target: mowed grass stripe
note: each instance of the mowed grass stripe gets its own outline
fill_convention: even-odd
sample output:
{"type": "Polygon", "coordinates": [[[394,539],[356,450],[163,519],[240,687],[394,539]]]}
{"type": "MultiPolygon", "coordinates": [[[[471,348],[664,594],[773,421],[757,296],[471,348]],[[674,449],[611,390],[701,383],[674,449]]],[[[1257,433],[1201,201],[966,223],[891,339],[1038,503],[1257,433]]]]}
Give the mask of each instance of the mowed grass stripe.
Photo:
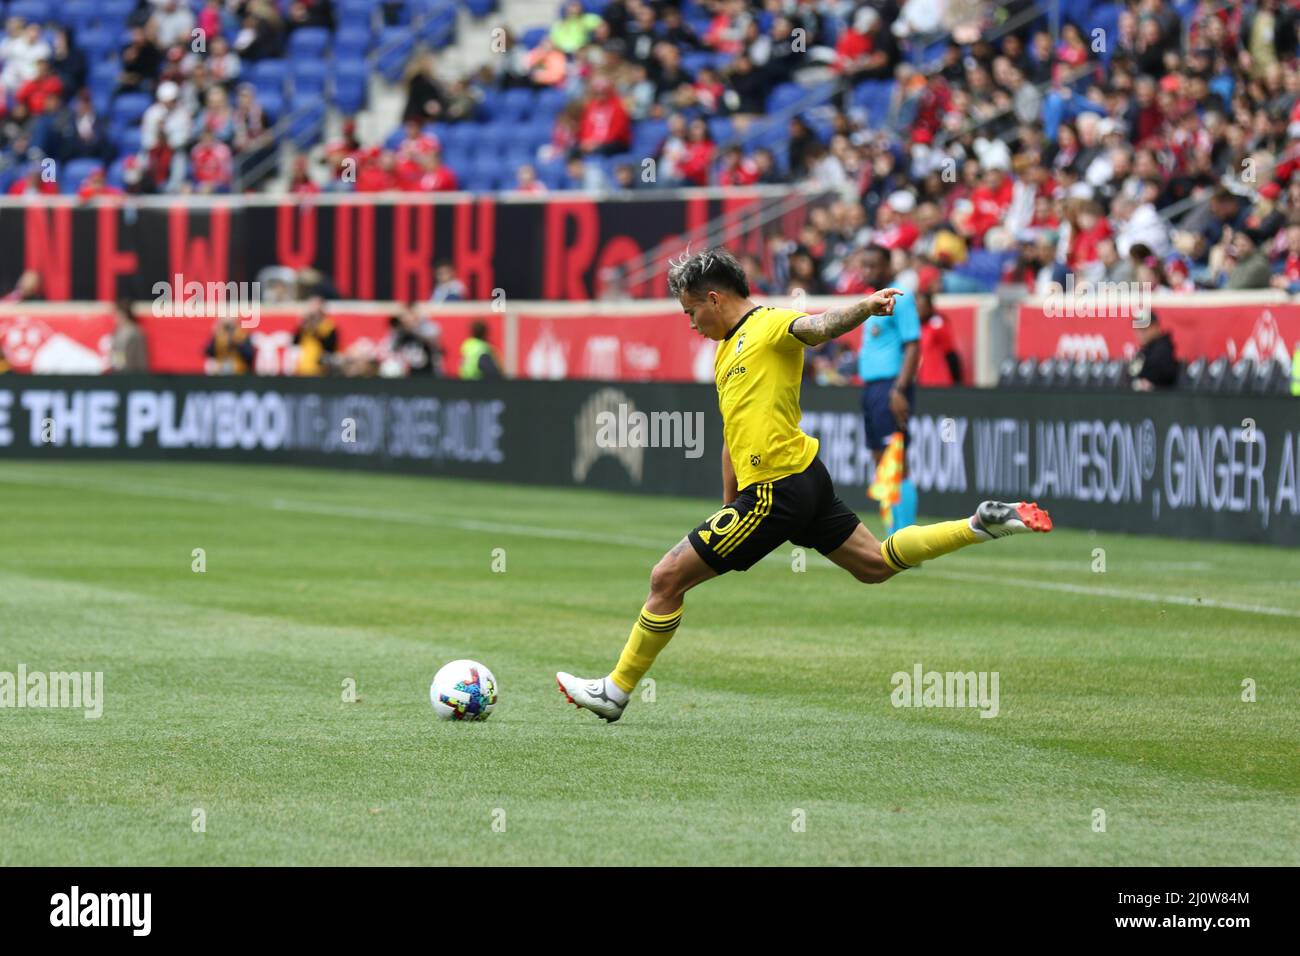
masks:
{"type": "MultiPolygon", "coordinates": [[[[923,572],[881,588],[862,588],[833,573],[794,574],[780,561],[712,583],[689,600],[682,630],[655,670],[659,696],[610,729],[566,708],[549,683],[552,670],[608,667],[643,596],[651,553],[600,542],[508,538],[508,573],[489,573],[490,533],[437,533],[415,522],[322,521],[311,513],[280,511],[16,482],[8,486],[12,511],[0,593],[5,619],[0,670],[31,652],[47,665],[109,659],[128,698],[103,724],[66,713],[0,713],[6,777],[21,784],[0,800],[3,861],[77,862],[88,852],[106,862],[454,862],[456,847],[489,840],[495,863],[579,862],[592,840],[613,845],[635,829],[639,862],[1064,862],[1068,863],[1295,862],[1294,771],[1296,656],[1288,622],[1199,607],[1152,607],[1066,594],[1018,593],[1013,607],[986,585],[923,572]],[[942,669],[998,667],[1004,675],[1003,716],[983,721],[972,711],[896,710],[888,705],[888,675],[917,661],[942,669]],[[506,703],[486,726],[434,725],[424,692],[441,660],[470,652],[490,662],[502,680],[506,703]],[[1244,668],[1260,679],[1260,704],[1240,705],[1235,684],[1244,668]],[[202,799],[212,805],[209,835],[191,834],[189,812],[202,799]],[[362,703],[340,702],[341,669],[356,669],[362,703]],[[189,572],[190,548],[208,541],[208,574],[189,572]],[[490,833],[490,811],[503,805],[512,821],[506,835],[490,833]],[[1108,808],[1109,833],[1091,833],[1092,808],[1108,808]],[[790,831],[792,809],[808,811],[808,832],[790,831]]],[[[135,466],[23,466],[53,479],[162,482],[160,487],[421,510],[431,498],[498,521],[497,499],[535,523],[612,528],[656,538],[679,512],[697,521],[702,503],[292,470],[178,466],[148,476],[135,466]]],[[[1211,545],[1123,539],[1134,560],[1221,563],[1224,554],[1211,545]]],[[[1276,577],[1296,568],[1287,552],[1233,547],[1233,562],[1276,577]]],[[[1091,547],[1093,538],[1071,533],[1033,541],[1056,562],[1091,547]]],[[[981,573],[976,548],[952,565],[981,573]]]]}

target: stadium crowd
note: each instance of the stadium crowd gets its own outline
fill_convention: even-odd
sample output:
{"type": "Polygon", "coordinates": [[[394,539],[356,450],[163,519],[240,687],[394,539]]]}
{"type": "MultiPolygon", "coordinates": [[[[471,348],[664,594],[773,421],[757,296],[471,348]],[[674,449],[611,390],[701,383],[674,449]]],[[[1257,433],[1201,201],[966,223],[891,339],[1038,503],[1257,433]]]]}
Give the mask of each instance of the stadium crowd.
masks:
{"type": "MultiPolygon", "coordinates": [[[[431,51],[412,57],[403,127],[383,143],[362,143],[351,121],[340,139],[296,160],[287,177],[290,191],[439,191],[487,185],[537,192],[556,188],[614,190],[777,183],[812,184],[834,198],[814,208],[800,236],[771,236],[760,285],[765,291],[862,292],[867,246],[880,245],[894,253],[893,273],[918,290],[979,291],[1012,280],[1040,291],[1069,273],[1082,279],[1150,283],[1153,289],[1300,288],[1300,89],[1295,0],[1065,2],[1057,39],[1030,2],[993,3],[976,0],[718,0],[670,2],[567,0],[550,26],[505,36],[498,55],[472,76],[444,77],[431,51]],[[523,89],[549,125],[546,137],[510,166],[511,183],[476,168],[454,145],[457,127],[487,131],[502,97],[523,89]]],[[[253,85],[240,80],[251,64],[280,55],[294,30],[333,25],[333,0],[136,0],[116,64],[113,109],[130,93],[143,97],[136,136],[110,134],[86,83],[92,65],[68,26],[8,16],[0,49],[0,168],[11,194],[58,191],[39,160],[98,162],[78,192],[225,192],[274,151],[273,122],[253,85]],[[118,156],[121,175],[105,175],[104,164],[118,156]],[[197,52],[191,40],[196,28],[207,41],[197,52]]]]}
{"type": "Polygon", "coordinates": [[[772,236],[762,285],[765,292],[856,293],[865,291],[865,249],[874,244],[890,249],[904,285],[938,291],[981,291],[1001,281],[1022,282],[1040,293],[1070,273],[1080,281],[1146,282],[1152,290],[1300,288],[1300,82],[1294,1],[1069,3],[1055,43],[1043,17],[1029,18],[1018,28],[999,28],[1027,6],[946,0],[869,0],[859,3],[715,0],[703,21],[682,16],[694,6],[613,0],[598,11],[569,1],[560,20],[528,48],[511,40],[508,53],[478,75],[442,84],[430,60],[411,78],[406,130],[384,158],[400,188],[403,166],[414,188],[457,188],[456,173],[438,162],[439,140],[424,122],[432,117],[442,129],[474,118],[477,103],[495,89],[564,89],[567,98],[548,143],[518,169],[516,189],[624,189],[787,182],[815,184],[836,198],[813,212],[799,237],[772,236]],[[833,93],[770,131],[773,92],[793,80],[813,86],[829,79],[833,93]],[[637,134],[644,126],[663,132],[651,142],[637,134]],[[559,165],[556,175],[539,177],[538,168],[559,165]]]}

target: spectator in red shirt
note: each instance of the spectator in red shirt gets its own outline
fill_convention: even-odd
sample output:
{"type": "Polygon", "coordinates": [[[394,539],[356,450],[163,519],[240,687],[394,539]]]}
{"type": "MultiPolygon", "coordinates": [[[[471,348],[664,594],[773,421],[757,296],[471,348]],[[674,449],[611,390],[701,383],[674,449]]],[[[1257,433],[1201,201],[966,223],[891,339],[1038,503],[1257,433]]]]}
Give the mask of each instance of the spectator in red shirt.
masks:
{"type": "Polygon", "coordinates": [[[1067,205],[1067,218],[1070,225],[1070,244],[1067,256],[1067,265],[1073,270],[1085,270],[1099,262],[1098,245],[1102,240],[1111,236],[1111,229],[1100,205],[1092,200],[1071,200],[1067,205]]]}
{"type": "Polygon", "coordinates": [[[1274,267],[1281,271],[1274,275],[1271,282],[1272,286],[1293,293],[1300,292],[1300,223],[1290,223],[1285,229],[1285,257],[1274,267]]]}
{"type": "Polygon", "coordinates": [[[712,20],[703,40],[707,46],[720,53],[737,54],[744,48],[744,37],[750,21],[744,0],[724,0],[718,7],[718,11],[712,20]]]}
{"type": "Polygon", "coordinates": [[[404,136],[397,146],[397,153],[417,156],[432,152],[441,148],[438,139],[434,136],[425,132],[422,123],[417,120],[407,120],[404,124],[404,136]]]}
{"type": "Polygon", "coordinates": [[[836,294],[865,296],[872,290],[869,278],[869,269],[865,250],[856,250],[848,256],[845,266],[836,279],[834,290],[836,294]]]}
{"type": "Polygon", "coordinates": [[[63,92],[63,84],[57,75],[53,74],[48,60],[41,60],[36,65],[36,74],[17,89],[16,100],[28,116],[34,117],[42,114],[56,105],[63,92]]]}
{"type": "Polygon", "coordinates": [[[868,34],[868,29],[874,18],[878,20],[879,15],[873,8],[863,7],[855,16],[852,26],[845,28],[841,33],[835,45],[835,53],[834,70],[843,73],[855,73],[862,60],[872,51],[872,41],[868,34]]]}
{"type": "Polygon", "coordinates": [[[892,77],[894,69],[899,60],[899,52],[891,32],[882,22],[879,12],[871,6],[862,6],[855,12],[852,27],[843,31],[836,43],[834,69],[855,81],[867,79],[886,79],[892,77]]]}
{"type": "Polygon", "coordinates": [[[394,154],[376,149],[366,150],[360,159],[356,178],[355,191],[359,193],[386,192],[398,189],[398,182],[395,169],[396,163],[394,154]]]}
{"type": "Polygon", "coordinates": [[[679,174],[687,185],[703,186],[708,184],[710,167],[715,151],[715,144],[710,140],[708,126],[704,119],[697,117],[688,124],[687,139],[682,157],[677,166],[679,174]]]}
{"type": "Polygon", "coordinates": [[[921,326],[920,361],[916,381],[921,387],[951,387],[962,383],[963,377],[961,357],[957,350],[951,327],[945,317],[935,312],[932,297],[928,292],[917,293],[916,305],[921,326]]]}
{"type": "Polygon", "coordinates": [[[77,194],[79,199],[88,200],[103,196],[118,196],[123,195],[121,190],[107,184],[104,170],[100,168],[93,171],[82,181],[77,194]]]}
{"type": "Polygon", "coordinates": [[[597,76],[592,83],[590,97],[583,109],[579,126],[578,147],[584,154],[597,153],[608,156],[628,151],[631,141],[631,124],[629,115],[618,94],[608,79],[597,76]]]}
{"type": "Polygon", "coordinates": [[[221,37],[221,0],[205,0],[204,8],[198,13],[197,24],[210,45],[214,38],[221,37]]]}
{"type": "Polygon", "coordinates": [[[14,182],[7,191],[9,195],[17,196],[30,194],[57,195],[59,191],[57,183],[52,178],[48,179],[42,174],[45,167],[54,170],[54,166],[44,167],[40,164],[34,164],[24,177],[14,182]]]}
{"type": "Polygon", "coordinates": [[[449,167],[443,165],[440,152],[435,151],[423,155],[422,160],[424,172],[419,182],[419,190],[425,192],[451,192],[459,189],[458,179],[454,171],[449,167]]]}
{"type": "Polygon", "coordinates": [[[310,178],[309,172],[308,157],[303,154],[295,158],[288,187],[288,193],[295,195],[312,195],[317,194],[321,191],[319,186],[310,178]]]}
{"type": "Polygon", "coordinates": [[[198,193],[222,193],[230,191],[233,178],[233,158],[229,147],[215,138],[211,130],[205,129],[200,132],[199,140],[191,150],[190,159],[193,181],[198,193]]]}
{"type": "Polygon", "coordinates": [[[745,186],[757,183],[760,177],[760,170],[758,165],[753,159],[745,157],[740,147],[732,146],[723,153],[717,179],[718,185],[727,186],[745,186]]]}
{"type": "Polygon", "coordinates": [[[1013,198],[1014,182],[998,164],[984,170],[979,185],[971,193],[972,212],[967,223],[967,232],[971,237],[981,240],[988,230],[1002,221],[1013,198]]]}
{"type": "Polygon", "coordinates": [[[716,114],[721,107],[726,88],[722,82],[717,71],[710,68],[703,68],[699,72],[692,86],[692,93],[696,105],[705,112],[709,114],[716,114]]]}
{"type": "Polygon", "coordinates": [[[905,190],[899,190],[890,194],[885,203],[881,204],[878,211],[878,223],[873,243],[891,251],[895,249],[910,250],[920,236],[920,230],[915,221],[916,198],[912,193],[905,190]]]}

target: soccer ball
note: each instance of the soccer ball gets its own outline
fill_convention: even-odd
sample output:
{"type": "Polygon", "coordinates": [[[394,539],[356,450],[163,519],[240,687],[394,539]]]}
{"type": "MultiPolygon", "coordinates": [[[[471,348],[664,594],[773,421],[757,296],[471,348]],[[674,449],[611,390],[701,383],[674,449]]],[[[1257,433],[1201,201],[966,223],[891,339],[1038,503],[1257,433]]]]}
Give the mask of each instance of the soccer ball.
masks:
{"type": "Polygon", "coordinates": [[[487,719],[495,707],[498,699],[496,680],[491,671],[481,663],[471,660],[456,660],[445,665],[436,674],[430,688],[430,700],[438,718],[442,720],[460,720],[479,721],[487,719]]]}

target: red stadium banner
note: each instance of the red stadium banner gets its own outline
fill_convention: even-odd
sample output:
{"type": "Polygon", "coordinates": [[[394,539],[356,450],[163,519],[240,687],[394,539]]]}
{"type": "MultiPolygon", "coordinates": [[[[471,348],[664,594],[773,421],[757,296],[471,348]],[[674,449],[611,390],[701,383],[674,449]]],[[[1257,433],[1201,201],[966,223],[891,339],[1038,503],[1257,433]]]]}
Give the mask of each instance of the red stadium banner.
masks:
{"type": "Polygon", "coordinates": [[[471,301],[493,301],[503,292],[516,301],[599,299],[607,275],[623,272],[630,293],[640,297],[665,296],[667,291],[662,261],[687,247],[718,243],[769,263],[771,252],[761,225],[794,237],[805,222],[809,207],[829,201],[829,194],[796,192],[782,185],[688,190],[651,190],[622,195],[617,199],[572,191],[542,196],[496,196],[465,193],[291,197],[276,196],[115,198],[83,202],[67,196],[36,201],[0,197],[0,295],[12,290],[23,271],[37,272],[46,301],[112,301],[122,296],[141,301],[153,297],[155,284],[183,274],[186,281],[257,281],[267,268],[314,269],[345,299],[364,301],[428,301],[435,287],[437,264],[447,262],[455,269],[471,301]]]}
{"type": "MultiPolygon", "coordinates": [[[[518,314],[518,377],[534,379],[587,379],[633,381],[712,382],[716,345],[690,329],[688,320],[680,311],[665,311],[658,313],[627,315],[518,314]]],[[[940,299],[935,309],[948,320],[956,348],[962,359],[965,381],[970,384],[975,363],[976,305],[946,305],[940,299]]],[[[859,328],[844,338],[856,352],[860,347],[863,333],[859,328]]],[[[826,305],[808,306],[813,312],[822,311],[826,305]]]]}
{"type": "Polygon", "coordinates": [[[715,344],[689,328],[688,319],[679,311],[621,317],[592,315],[557,317],[521,313],[518,320],[518,377],[534,379],[592,379],[638,381],[713,381],[715,344]]]}
{"type": "MultiPolygon", "coordinates": [[[[20,373],[97,374],[109,371],[109,354],[114,321],[110,308],[91,305],[80,311],[50,311],[47,306],[26,311],[12,310],[0,316],[0,347],[10,367],[20,373]]],[[[214,319],[206,317],[154,317],[144,313],[139,322],[146,339],[150,371],[167,374],[203,374],[204,351],[212,332],[214,319]]],[[[248,332],[256,351],[255,372],[268,375],[293,374],[298,351],[292,340],[302,314],[293,309],[265,309],[248,332]]],[[[444,375],[457,376],[460,348],[475,320],[487,323],[490,340],[499,344],[503,335],[503,316],[495,313],[463,314],[439,312],[432,317],[441,329],[444,352],[444,375]]],[[[358,312],[339,311],[329,313],[338,328],[340,353],[357,346],[378,349],[389,333],[389,316],[382,311],[358,312]]]]}
{"type": "MultiPolygon", "coordinates": [[[[1213,301],[1203,298],[1199,302],[1163,303],[1157,299],[1153,306],[1162,326],[1171,332],[1177,354],[1182,360],[1228,358],[1276,359],[1289,366],[1294,349],[1300,342],[1300,305],[1285,302],[1213,301]]],[[[1130,358],[1139,347],[1130,317],[1047,316],[1043,304],[1024,304],[1020,307],[1016,351],[1017,359],[1079,358],[1130,358]]]]}

